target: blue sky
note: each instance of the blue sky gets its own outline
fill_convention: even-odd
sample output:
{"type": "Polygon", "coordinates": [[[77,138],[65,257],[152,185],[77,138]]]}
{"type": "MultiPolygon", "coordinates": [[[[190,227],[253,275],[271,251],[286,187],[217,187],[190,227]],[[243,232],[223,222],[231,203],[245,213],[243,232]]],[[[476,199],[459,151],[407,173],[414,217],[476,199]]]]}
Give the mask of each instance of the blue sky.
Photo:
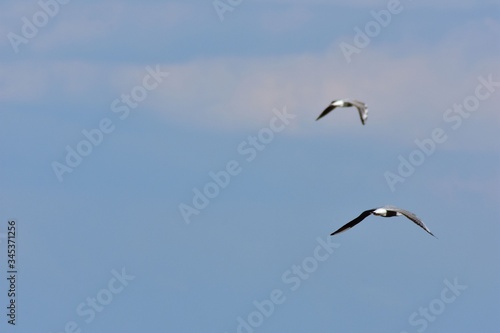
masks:
{"type": "MultiPolygon", "coordinates": [[[[5,277],[7,221],[17,220],[16,326],[10,325],[2,314],[0,329],[7,332],[136,332],[140,331],[213,332],[447,332],[494,331],[498,326],[499,293],[500,185],[499,125],[500,80],[499,61],[500,13],[495,1],[440,1],[322,1],[110,1],[40,1],[3,2],[0,6],[0,106],[0,203],[0,256],[5,277]],[[331,238],[329,234],[365,210],[389,203],[415,212],[438,238],[434,238],[403,218],[369,218],[354,229],[331,238]],[[370,110],[364,127],[354,109],[339,109],[316,123],[315,118],[333,99],[350,97],[366,101],[370,110]],[[345,44],[358,51],[346,54],[345,44]]],[[[1,307],[8,306],[6,277],[0,280],[1,307]]]]}

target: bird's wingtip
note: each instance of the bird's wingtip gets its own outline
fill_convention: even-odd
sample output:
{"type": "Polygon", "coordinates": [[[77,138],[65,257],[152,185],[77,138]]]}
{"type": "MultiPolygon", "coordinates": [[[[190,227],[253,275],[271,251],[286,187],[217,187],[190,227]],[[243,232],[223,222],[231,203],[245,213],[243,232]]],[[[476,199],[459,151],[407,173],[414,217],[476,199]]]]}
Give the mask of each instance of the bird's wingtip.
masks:
{"type": "Polygon", "coordinates": [[[316,121],[324,117],[327,113],[326,113],[323,111],[316,119],[316,121]]]}
{"type": "Polygon", "coordinates": [[[331,233],[330,236],[333,236],[342,232],[346,230],[339,230],[341,229],[337,230],[331,233]]]}
{"type": "Polygon", "coordinates": [[[349,228],[345,228],[341,227],[341,228],[331,233],[330,236],[332,236],[345,232],[345,231],[350,229],[350,226],[349,228]]]}

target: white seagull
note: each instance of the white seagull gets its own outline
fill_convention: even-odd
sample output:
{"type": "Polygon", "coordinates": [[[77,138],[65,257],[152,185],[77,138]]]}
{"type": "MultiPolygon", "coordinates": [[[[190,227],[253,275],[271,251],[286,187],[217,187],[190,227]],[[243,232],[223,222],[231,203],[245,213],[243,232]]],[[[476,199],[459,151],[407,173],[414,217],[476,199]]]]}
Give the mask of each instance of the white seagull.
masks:
{"type": "Polygon", "coordinates": [[[343,226],[336,231],[331,234],[332,236],[347,230],[353,227],[367,217],[372,214],[377,216],[388,217],[398,216],[402,215],[406,217],[425,230],[426,232],[435,237],[432,233],[418,217],[414,214],[406,210],[402,209],[392,206],[384,206],[384,207],[367,210],[361,213],[359,216],[343,226]]]}
{"type": "Polygon", "coordinates": [[[357,100],[346,100],[342,99],[340,100],[336,100],[332,101],[330,105],[320,114],[316,120],[318,120],[323,117],[329,113],[334,109],[337,107],[351,107],[353,106],[357,108],[362,124],[364,125],[366,120],[368,116],[368,109],[365,103],[362,102],[357,100]]]}

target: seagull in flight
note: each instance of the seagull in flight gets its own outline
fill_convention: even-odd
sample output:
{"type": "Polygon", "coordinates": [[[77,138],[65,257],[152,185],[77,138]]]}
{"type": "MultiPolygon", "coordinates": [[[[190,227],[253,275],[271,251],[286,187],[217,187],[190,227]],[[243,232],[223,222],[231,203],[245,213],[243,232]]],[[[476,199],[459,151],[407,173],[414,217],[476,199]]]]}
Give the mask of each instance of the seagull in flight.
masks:
{"type": "Polygon", "coordinates": [[[368,108],[366,104],[360,101],[356,100],[349,100],[339,99],[341,100],[336,100],[332,101],[330,105],[320,114],[316,120],[318,120],[323,117],[329,113],[334,109],[337,107],[351,107],[353,106],[357,108],[362,124],[364,125],[366,120],[368,116],[368,108]]]}
{"type": "Polygon", "coordinates": [[[414,214],[406,210],[402,209],[392,206],[385,206],[380,208],[370,209],[363,212],[360,215],[331,234],[332,236],[347,230],[353,227],[367,217],[372,214],[378,216],[387,217],[391,217],[403,215],[409,219],[423,229],[428,233],[433,236],[437,238],[432,233],[418,217],[414,214]]]}

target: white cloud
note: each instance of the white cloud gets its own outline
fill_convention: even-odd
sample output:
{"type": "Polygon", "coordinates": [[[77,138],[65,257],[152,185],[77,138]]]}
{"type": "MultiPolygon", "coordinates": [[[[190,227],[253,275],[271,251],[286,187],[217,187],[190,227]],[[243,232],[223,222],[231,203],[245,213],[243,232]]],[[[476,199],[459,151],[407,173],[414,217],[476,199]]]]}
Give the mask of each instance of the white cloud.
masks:
{"type": "MultiPolygon", "coordinates": [[[[141,104],[155,111],[161,119],[191,126],[225,130],[255,129],[268,123],[273,108],[287,107],[289,111],[300,116],[291,132],[302,135],[323,135],[332,131],[348,131],[350,126],[360,126],[354,111],[340,110],[320,124],[313,122],[317,115],[332,99],[350,97],[366,100],[370,109],[369,121],[363,131],[389,135],[402,131],[414,138],[427,136],[436,127],[442,125],[443,112],[455,102],[460,102],[474,89],[478,76],[493,73],[498,79],[498,60],[488,46],[500,34],[499,22],[490,18],[467,22],[463,27],[451,32],[435,45],[423,44],[407,41],[369,45],[348,64],[344,58],[338,44],[342,37],[332,44],[327,52],[295,54],[264,57],[227,57],[200,58],[182,63],[163,63],[162,68],[170,72],[170,76],[141,104]]],[[[89,98],[92,92],[109,92],[111,101],[141,81],[146,66],[155,64],[122,64],[76,61],[27,60],[0,65],[0,72],[4,78],[0,99],[35,102],[47,98],[46,93],[50,91],[74,98],[89,98]]],[[[109,4],[92,4],[78,16],[70,15],[74,21],[61,17],[60,22],[45,36],[36,41],[39,51],[66,42],[83,43],[94,38],[107,29],[123,25],[125,16],[130,18],[137,9],[137,19],[146,25],[153,25],[167,15],[172,19],[169,24],[175,25],[194,8],[177,3],[168,6],[124,7],[114,2],[109,4]],[[98,14],[107,11],[115,13],[111,15],[98,14]]],[[[474,119],[487,128],[484,133],[498,123],[498,115],[491,111],[495,101],[491,99],[483,111],[474,115],[474,119]]],[[[298,13],[295,7],[283,14],[291,19],[307,22],[309,15],[298,13]]],[[[272,12],[266,20],[272,25],[272,12]]]]}
{"type": "Polygon", "coordinates": [[[110,38],[114,38],[119,35],[126,40],[127,33],[134,35],[134,29],[140,29],[143,33],[149,31],[153,33],[158,31],[173,32],[175,27],[183,23],[185,17],[193,16],[195,12],[193,5],[178,2],[160,3],[148,4],[150,5],[125,3],[118,1],[102,2],[81,5],[69,4],[62,8],[58,16],[54,18],[54,23],[46,33],[39,37],[35,38],[34,42],[37,51],[45,51],[64,45],[72,47],[86,45],[90,42],[100,41],[114,43],[110,38]]]}
{"type": "Polygon", "coordinates": [[[47,78],[48,74],[46,69],[35,65],[31,65],[24,63],[18,63],[14,64],[6,64],[0,65],[0,75],[3,79],[0,83],[0,101],[9,102],[13,102],[42,100],[49,87],[47,83],[47,78]]]}
{"type": "MultiPolygon", "coordinates": [[[[216,129],[234,129],[261,126],[265,124],[272,108],[286,105],[290,111],[298,114],[306,120],[313,120],[317,115],[332,99],[348,97],[358,98],[367,102],[370,108],[368,124],[381,125],[394,131],[402,130],[410,133],[412,137],[428,135],[433,128],[442,125],[443,112],[454,103],[462,101],[477,85],[477,76],[492,73],[497,66],[497,59],[485,53],[476,53],[473,58],[467,56],[471,46],[485,35],[481,25],[468,36],[469,42],[463,42],[459,35],[451,35],[434,49],[419,45],[400,45],[368,46],[350,65],[346,62],[336,44],[332,44],[330,52],[320,54],[308,54],[253,58],[221,58],[197,60],[184,64],[168,66],[171,76],[160,89],[161,93],[153,97],[153,107],[167,120],[187,123],[202,127],[212,127],[216,129]],[[407,46],[412,50],[408,52],[400,52],[407,46]]],[[[299,133],[310,130],[310,121],[303,121],[294,132],[299,133]]],[[[334,117],[341,119],[346,113],[339,111],[334,117]]],[[[356,115],[352,119],[349,125],[358,125],[356,115]]],[[[324,119],[333,126],[337,126],[336,121],[324,119]]],[[[478,118],[488,120],[486,116],[478,114],[478,118]]],[[[494,77],[500,79],[500,73],[494,77]]]]}
{"type": "Polygon", "coordinates": [[[57,95],[57,101],[66,98],[89,98],[89,92],[100,90],[102,84],[105,83],[106,71],[104,65],[98,65],[81,61],[63,61],[59,62],[43,61],[35,62],[23,61],[13,63],[0,65],[0,74],[3,78],[0,88],[0,101],[9,102],[43,103],[57,95]]]}

